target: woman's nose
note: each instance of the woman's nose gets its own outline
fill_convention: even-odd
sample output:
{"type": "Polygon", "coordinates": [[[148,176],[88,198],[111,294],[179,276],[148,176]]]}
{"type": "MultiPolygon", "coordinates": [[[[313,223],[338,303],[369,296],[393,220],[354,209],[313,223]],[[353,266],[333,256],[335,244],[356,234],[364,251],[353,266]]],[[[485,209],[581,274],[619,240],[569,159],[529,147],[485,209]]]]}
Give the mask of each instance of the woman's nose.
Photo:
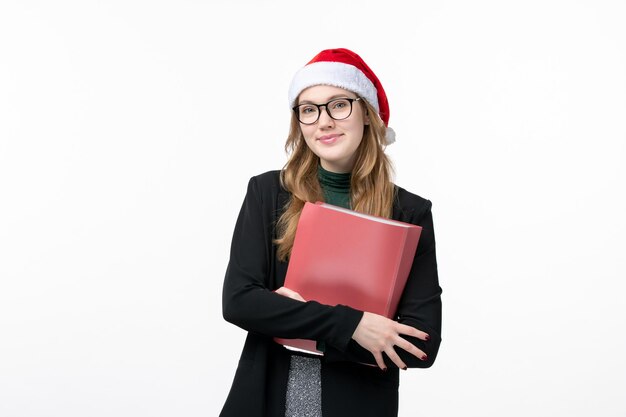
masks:
{"type": "Polygon", "coordinates": [[[330,115],[326,106],[325,105],[322,112],[320,108],[320,115],[318,123],[319,122],[320,126],[333,126],[334,124],[334,120],[330,115]]]}

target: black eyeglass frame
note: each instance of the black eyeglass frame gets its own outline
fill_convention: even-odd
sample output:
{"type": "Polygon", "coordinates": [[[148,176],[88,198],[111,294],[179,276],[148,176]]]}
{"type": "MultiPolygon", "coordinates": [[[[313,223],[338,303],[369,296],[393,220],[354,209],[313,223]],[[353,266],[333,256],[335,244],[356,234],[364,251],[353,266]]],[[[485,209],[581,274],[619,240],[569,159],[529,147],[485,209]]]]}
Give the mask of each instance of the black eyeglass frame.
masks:
{"type": "Polygon", "coordinates": [[[324,107],[326,112],[331,119],[336,120],[344,120],[350,117],[352,113],[353,109],[353,102],[358,101],[362,99],[361,97],[352,98],[344,97],[339,97],[331,100],[324,104],[305,103],[295,106],[292,108],[298,121],[305,125],[311,125],[317,123],[321,115],[321,107],[324,107]],[[350,111],[346,117],[341,118],[337,118],[333,117],[328,109],[328,105],[333,102],[340,100],[347,100],[350,104],[350,111]],[[317,118],[312,122],[306,123],[301,121],[299,115],[298,109],[303,106],[314,106],[318,108],[317,118]]]}

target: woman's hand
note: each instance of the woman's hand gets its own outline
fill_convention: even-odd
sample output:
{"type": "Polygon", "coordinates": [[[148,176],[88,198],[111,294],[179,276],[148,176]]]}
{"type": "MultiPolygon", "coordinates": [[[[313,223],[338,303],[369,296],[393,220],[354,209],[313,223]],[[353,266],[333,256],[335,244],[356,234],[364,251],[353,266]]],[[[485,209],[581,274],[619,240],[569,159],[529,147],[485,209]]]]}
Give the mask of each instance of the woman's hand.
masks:
{"type": "Polygon", "coordinates": [[[285,287],[280,287],[274,292],[276,293],[289,298],[303,302],[305,302],[304,298],[298,293],[285,287]]]}
{"type": "Polygon", "coordinates": [[[402,349],[422,360],[427,360],[426,354],[404,338],[400,337],[401,334],[415,337],[424,340],[429,340],[428,334],[413,327],[401,324],[385,317],[374,313],[365,312],[355,331],[352,338],[363,347],[372,353],[375,359],[377,364],[382,370],[386,370],[386,366],[383,359],[382,352],[386,353],[393,363],[402,369],[408,368],[395,351],[393,346],[397,346],[402,349]]]}

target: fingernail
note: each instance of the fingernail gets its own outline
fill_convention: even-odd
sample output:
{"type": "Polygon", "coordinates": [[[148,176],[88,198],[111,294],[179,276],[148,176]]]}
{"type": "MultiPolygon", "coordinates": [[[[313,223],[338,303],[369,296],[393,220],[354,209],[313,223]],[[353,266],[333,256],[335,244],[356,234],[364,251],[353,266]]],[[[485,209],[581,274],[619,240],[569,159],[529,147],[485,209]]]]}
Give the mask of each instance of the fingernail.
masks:
{"type": "Polygon", "coordinates": [[[428,335],[426,335],[425,338],[426,341],[429,341],[430,340],[430,336],[428,335]]]}
{"type": "Polygon", "coordinates": [[[381,370],[386,372],[387,370],[387,368],[381,368],[383,369],[381,370]]]}
{"type": "Polygon", "coordinates": [[[423,354],[425,355],[422,355],[420,359],[424,361],[427,360],[428,356],[427,358],[427,355],[423,354]]]}
{"type": "Polygon", "coordinates": [[[409,368],[406,366],[405,366],[401,369],[406,370],[409,368]]]}

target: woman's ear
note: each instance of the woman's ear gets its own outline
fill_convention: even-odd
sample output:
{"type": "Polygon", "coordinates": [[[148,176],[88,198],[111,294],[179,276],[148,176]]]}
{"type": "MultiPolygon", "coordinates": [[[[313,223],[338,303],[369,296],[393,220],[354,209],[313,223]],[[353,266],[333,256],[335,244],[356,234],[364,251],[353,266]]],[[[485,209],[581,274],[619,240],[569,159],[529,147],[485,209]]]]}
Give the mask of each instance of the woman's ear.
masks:
{"type": "Polygon", "coordinates": [[[370,123],[369,114],[367,111],[364,116],[364,125],[369,125],[370,123]]]}

